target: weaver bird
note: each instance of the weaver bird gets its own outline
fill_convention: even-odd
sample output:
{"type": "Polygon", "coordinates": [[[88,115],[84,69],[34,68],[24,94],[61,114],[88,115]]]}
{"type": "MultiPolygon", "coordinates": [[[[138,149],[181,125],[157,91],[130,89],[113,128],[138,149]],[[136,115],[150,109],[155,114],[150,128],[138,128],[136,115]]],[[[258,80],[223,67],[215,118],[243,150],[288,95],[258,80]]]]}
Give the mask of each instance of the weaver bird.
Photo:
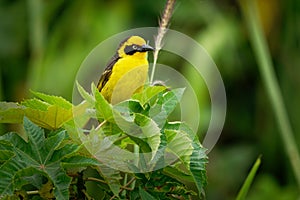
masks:
{"type": "Polygon", "coordinates": [[[127,99],[131,97],[133,93],[140,92],[143,88],[143,86],[147,80],[148,76],[148,67],[147,52],[155,49],[148,45],[144,39],[138,36],[130,36],[121,42],[115,54],[107,65],[98,83],[97,88],[108,102],[115,104],[127,99]]]}

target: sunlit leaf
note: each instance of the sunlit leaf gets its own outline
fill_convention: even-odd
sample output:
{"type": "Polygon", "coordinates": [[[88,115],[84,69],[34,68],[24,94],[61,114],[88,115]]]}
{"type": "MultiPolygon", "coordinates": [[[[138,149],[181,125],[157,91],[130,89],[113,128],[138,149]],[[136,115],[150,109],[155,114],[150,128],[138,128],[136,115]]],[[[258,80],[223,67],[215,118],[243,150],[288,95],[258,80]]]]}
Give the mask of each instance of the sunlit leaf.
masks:
{"type": "Polygon", "coordinates": [[[165,88],[167,87],[161,86],[148,86],[150,87],[146,87],[143,92],[134,94],[132,97],[132,99],[138,100],[142,106],[143,106],[155,96],[159,93],[167,89],[165,88]]]}
{"type": "Polygon", "coordinates": [[[22,123],[24,115],[24,111],[25,107],[17,103],[9,102],[0,102],[0,123],[22,123]]]}
{"type": "Polygon", "coordinates": [[[38,92],[31,91],[34,95],[45,102],[46,102],[51,105],[58,105],[63,108],[67,109],[71,109],[72,108],[72,104],[70,102],[59,96],[49,95],[38,92]]]}
{"type": "Polygon", "coordinates": [[[205,153],[206,149],[202,147],[196,135],[192,130],[192,129],[188,127],[185,123],[177,122],[168,123],[165,128],[176,130],[180,130],[185,133],[186,133],[187,138],[188,136],[191,141],[192,149],[192,153],[189,158],[190,159],[187,167],[190,171],[193,179],[196,185],[199,192],[199,196],[201,196],[203,192],[204,187],[206,184],[206,171],[205,166],[207,163],[207,157],[205,153]]]}
{"type": "Polygon", "coordinates": [[[153,106],[152,104],[149,110],[149,117],[151,117],[157,124],[158,122],[159,127],[162,127],[165,123],[168,117],[176,107],[181,99],[181,98],[183,94],[184,90],[183,88],[179,88],[167,92],[163,94],[160,98],[159,97],[153,106]]]}
{"type": "Polygon", "coordinates": [[[102,95],[98,90],[94,84],[92,86],[92,91],[96,101],[95,102],[95,108],[97,113],[97,117],[102,118],[107,121],[112,122],[114,122],[114,117],[113,112],[112,105],[108,103],[102,95]]]}
{"type": "Polygon", "coordinates": [[[88,102],[93,105],[94,105],[95,101],[94,97],[87,92],[78,82],[77,80],[76,82],[77,88],[79,92],[80,95],[88,102]]]}
{"type": "Polygon", "coordinates": [[[44,128],[52,130],[57,129],[61,127],[67,122],[72,119],[73,115],[72,113],[72,109],[66,109],[56,105],[49,105],[46,111],[41,110],[33,108],[26,108],[25,111],[25,116],[27,117],[36,124],[44,128]]]}
{"type": "Polygon", "coordinates": [[[190,157],[192,154],[193,150],[192,141],[186,133],[180,130],[176,130],[166,129],[164,132],[166,136],[167,142],[167,146],[166,151],[168,151],[174,153],[188,168],[189,170],[190,157]]]}

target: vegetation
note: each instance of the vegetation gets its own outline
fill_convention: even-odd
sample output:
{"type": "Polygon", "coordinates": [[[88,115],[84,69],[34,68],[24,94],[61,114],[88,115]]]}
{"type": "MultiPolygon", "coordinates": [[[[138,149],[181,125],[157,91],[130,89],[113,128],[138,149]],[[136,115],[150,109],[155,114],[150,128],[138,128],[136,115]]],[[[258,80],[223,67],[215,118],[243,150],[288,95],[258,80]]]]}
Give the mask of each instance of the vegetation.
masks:
{"type": "Polygon", "coordinates": [[[33,198],[37,195],[43,198],[69,199],[84,198],[111,199],[120,198],[165,199],[187,198],[198,193],[187,188],[184,183],[194,182],[199,192],[199,196],[203,196],[203,190],[206,183],[206,174],[205,165],[207,161],[205,150],[194,133],[186,124],[179,122],[169,122],[168,117],[176,107],[183,93],[183,89],[176,89],[169,91],[163,86],[148,87],[141,93],[134,95],[132,99],[113,106],[107,102],[94,85],[92,85],[93,95],[89,94],[78,84],[79,91],[85,100],[77,106],[72,108],[72,104],[60,97],[46,95],[41,93],[33,93],[41,99],[32,99],[26,100],[21,104],[1,103],[2,115],[6,123],[21,123],[15,120],[24,118],[25,139],[17,133],[7,133],[0,138],[1,146],[2,165],[0,167],[0,191],[1,197],[15,196],[21,198],[33,198]],[[102,123],[97,127],[92,127],[88,131],[84,126],[92,119],[97,119],[102,123]],[[133,146],[139,150],[129,153],[133,146]],[[102,188],[96,193],[91,188],[102,188]],[[32,121],[39,125],[42,129],[31,122],[32,121]],[[93,113],[85,112],[92,109],[93,113]]]}

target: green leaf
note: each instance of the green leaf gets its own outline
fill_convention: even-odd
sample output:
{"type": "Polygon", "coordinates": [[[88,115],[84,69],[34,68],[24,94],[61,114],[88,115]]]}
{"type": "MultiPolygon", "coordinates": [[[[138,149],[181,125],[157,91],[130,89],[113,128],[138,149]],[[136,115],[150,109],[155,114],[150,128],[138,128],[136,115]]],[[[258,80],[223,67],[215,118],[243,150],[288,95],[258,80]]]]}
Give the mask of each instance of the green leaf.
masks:
{"type": "MultiPolygon", "coordinates": [[[[123,149],[122,149],[116,145],[114,143],[119,140],[120,134],[110,135],[112,136],[106,136],[103,131],[102,127],[98,129],[97,130],[93,129],[88,133],[90,134],[84,135],[82,132],[82,141],[85,147],[93,157],[97,159],[100,163],[104,163],[109,166],[113,165],[114,168],[119,169],[126,169],[127,165],[127,162],[133,159],[132,153],[123,149]]],[[[108,179],[111,179],[110,175],[111,173],[108,173],[108,175],[103,173],[108,179]]],[[[115,174],[115,172],[114,172],[111,174],[115,174]]],[[[110,170],[114,171],[114,169],[110,170]]],[[[114,177],[113,180],[115,179],[114,177]]]]}
{"type": "Polygon", "coordinates": [[[144,190],[140,187],[139,188],[139,194],[142,200],[155,200],[157,199],[150,194],[144,190]]]}
{"type": "Polygon", "coordinates": [[[79,148],[75,145],[65,145],[60,148],[61,144],[65,137],[65,131],[61,131],[54,135],[48,138],[45,138],[44,130],[34,124],[25,117],[24,120],[24,127],[28,137],[28,142],[25,142],[21,137],[14,133],[7,134],[1,137],[0,139],[10,143],[13,147],[13,152],[16,154],[11,159],[6,161],[0,168],[0,196],[12,195],[14,191],[20,187],[20,185],[15,185],[16,179],[20,179],[20,173],[24,176],[28,172],[27,176],[33,176],[27,168],[31,168],[42,175],[47,177],[54,184],[54,194],[57,199],[69,199],[68,189],[70,184],[71,178],[67,176],[61,165],[61,161],[67,156],[75,153],[79,148]]]}
{"type": "Polygon", "coordinates": [[[27,117],[36,124],[44,128],[51,130],[57,129],[61,127],[67,122],[72,119],[73,115],[72,113],[72,109],[66,109],[56,105],[49,105],[46,111],[33,108],[26,108],[25,111],[25,116],[27,117]]]}
{"type": "Polygon", "coordinates": [[[164,173],[178,180],[178,181],[193,182],[194,182],[194,180],[192,176],[190,175],[192,174],[187,174],[187,173],[175,167],[171,166],[167,166],[163,169],[164,171],[164,173]]]}
{"type": "Polygon", "coordinates": [[[56,105],[62,107],[60,108],[71,109],[73,105],[70,102],[59,96],[49,95],[38,92],[31,91],[35,96],[46,102],[51,105],[56,105]]]}
{"type": "Polygon", "coordinates": [[[44,176],[38,171],[35,168],[31,167],[27,167],[29,168],[22,169],[16,173],[14,180],[14,185],[15,189],[19,190],[23,188],[21,187],[28,184],[30,184],[34,186],[38,189],[42,188],[44,176]]]}
{"type": "MultiPolygon", "coordinates": [[[[88,102],[92,105],[94,105],[95,101],[94,97],[87,92],[78,82],[77,80],[76,82],[77,88],[79,92],[80,95],[88,102]]],[[[93,87],[92,85],[91,87],[93,87]]]]}
{"type": "Polygon", "coordinates": [[[201,197],[204,192],[204,190],[203,190],[207,183],[206,172],[205,166],[207,162],[207,157],[205,153],[206,149],[205,149],[201,146],[199,142],[195,142],[195,141],[192,143],[193,147],[193,152],[190,158],[190,167],[189,167],[195,183],[199,192],[199,197],[201,197]]]}
{"type": "Polygon", "coordinates": [[[139,104],[144,107],[145,104],[149,102],[152,98],[161,92],[167,89],[165,86],[148,86],[150,87],[146,87],[141,93],[135,93],[132,97],[132,99],[137,100],[141,103],[139,104]]]}
{"type": "Polygon", "coordinates": [[[261,156],[259,156],[251,169],[251,170],[241,188],[236,199],[237,200],[242,200],[246,199],[246,196],[248,192],[253,181],[257,171],[261,163],[261,156]]]}
{"type": "Polygon", "coordinates": [[[152,154],[152,159],[156,153],[159,147],[160,142],[160,138],[161,132],[160,134],[160,129],[154,121],[147,117],[141,114],[136,113],[135,116],[135,123],[137,124],[141,131],[142,136],[142,140],[143,140],[150,146],[152,154]]]}
{"type": "Polygon", "coordinates": [[[14,156],[14,155],[13,151],[5,150],[0,150],[0,163],[2,163],[8,160],[13,156],[14,156]]]}
{"type": "Polygon", "coordinates": [[[192,156],[193,150],[192,141],[189,137],[187,133],[181,130],[177,130],[165,129],[164,132],[166,136],[167,142],[167,146],[166,151],[172,152],[174,154],[180,159],[185,166],[189,169],[190,159],[191,154],[192,156]]]}
{"type": "Polygon", "coordinates": [[[114,195],[118,196],[121,186],[120,181],[122,177],[121,176],[121,172],[117,170],[111,168],[103,164],[100,164],[99,168],[100,172],[101,173],[108,184],[111,190],[114,194],[114,195]]]}
{"type": "Polygon", "coordinates": [[[0,140],[0,164],[2,164],[13,157],[15,155],[13,151],[13,147],[12,144],[6,141],[4,141],[0,140]]]}
{"type": "Polygon", "coordinates": [[[84,156],[76,155],[71,157],[63,159],[62,162],[63,167],[67,168],[84,167],[91,166],[95,166],[99,165],[99,161],[98,161],[95,159],[86,157],[84,156]]]}
{"type": "Polygon", "coordinates": [[[93,83],[92,86],[92,92],[94,96],[96,101],[95,102],[95,107],[98,119],[99,118],[101,118],[109,122],[114,122],[114,117],[113,112],[112,105],[108,103],[102,95],[98,90],[96,86],[93,83]]]}
{"type": "Polygon", "coordinates": [[[184,91],[184,88],[179,88],[167,92],[162,95],[162,96],[158,98],[156,102],[152,105],[151,106],[149,110],[149,117],[152,118],[161,128],[166,122],[168,117],[176,107],[179,102],[180,101],[184,91]]]}
{"type": "Polygon", "coordinates": [[[205,153],[206,149],[202,147],[197,136],[185,123],[178,122],[170,123],[166,124],[165,128],[167,129],[171,129],[176,131],[180,130],[182,132],[186,133],[186,136],[190,138],[192,147],[192,153],[190,156],[189,161],[189,166],[187,167],[190,171],[199,192],[199,196],[201,196],[203,192],[203,189],[207,183],[206,179],[206,171],[205,166],[207,162],[207,157],[205,153]]]}
{"type": "Polygon", "coordinates": [[[30,108],[42,111],[47,111],[47,110],[50,105],[50,104],[39,99],[33,98],[34,99],[29,99],[25,100],[21,103],[22,105],[28,108],[30,108]]]}
{"type": "Polygon", "coordinates": [[[31,92],[36,96],[41,99],[29,99],[22,102],[22,104],[25,108],[24,109],[24,113],[26,117],[27,117],[36,124],[44,128],[52,130],[57,129],[63,126],[67,122],[73,118],[72,107],[73,107],[71,103],[61,97],[49,95],[37,92],[31,92]]]}
{"type": "Polygon", "coordinates": [[[9,102],[0,102],[0,123],[22,123],[24,115],[24,111],[25,107],[17,103],[9,102]]]}

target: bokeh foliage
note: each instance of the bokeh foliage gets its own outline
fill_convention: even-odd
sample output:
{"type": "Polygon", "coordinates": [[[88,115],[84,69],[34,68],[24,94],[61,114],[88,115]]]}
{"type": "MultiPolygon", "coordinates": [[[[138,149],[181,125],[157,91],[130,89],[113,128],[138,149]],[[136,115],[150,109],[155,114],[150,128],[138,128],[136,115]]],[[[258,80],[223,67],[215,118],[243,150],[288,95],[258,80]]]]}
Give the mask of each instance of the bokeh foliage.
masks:
{"type": "MultiPolygon", "coordinates": [[[[233,0],[198,1],[194,0],[178,0],[170,28],[174,29],[190,36],[204,46],[216,63],[222,75],[226,88],[228,104],[227,118],[223,132],[217,145],[209,155],[207,199],[234,198],[257,155],[262,154],[262,164],[250,193],[250,199],[295,199],[299,194],[290,166],[282,146],[282,142],[278,132],[278,128],[265,89],[262,84],[257,65],[248,37],[248,33],[237,2],[233,0]]],[[[157,26],[157,20],[165,2],[149,0],[99,1],[59,0],[55,1],[37,0],[29,0],[25,1],[17,0],[1,0],[0,5],[0,71],[0,101],[20,101],[29,96],[29,89],[55,95],[60,95],[70,100],[77,70],[85,57],[97,44],[112,35],[132,28],[146,26],[157,26]]],[[[298,145],[300,145],[300,110],[298,105],[300,101],[299,85],[300,63],[300,12],[300,2],[296,0],[281,1],[277,0],[258,1],[260,15],[282,92],[298,145]]],[[[200,87],[198,95],[200,102],[202,124],[200,136],[204,132],[209,114],[209,98],[204,84],[196,81],[190,81],[200,87]]],[[[182,61],[174,59],[166,53],[162,52],[159,58],[159,62],[165,63],[176,68],[186,75],[189,80],[195,80],[190,66],[182,61]]],[[[1,126],[1,133],[16,127],[1,126]]]]}

